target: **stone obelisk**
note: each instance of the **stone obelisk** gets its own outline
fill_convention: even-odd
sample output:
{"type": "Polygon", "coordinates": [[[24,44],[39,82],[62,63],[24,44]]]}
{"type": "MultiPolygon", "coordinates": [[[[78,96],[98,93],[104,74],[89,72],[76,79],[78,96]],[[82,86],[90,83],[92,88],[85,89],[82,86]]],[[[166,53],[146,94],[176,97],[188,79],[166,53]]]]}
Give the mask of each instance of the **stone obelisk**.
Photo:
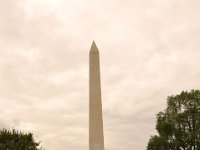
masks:
{"type": "Polygon", "coordinates": [[[100,72],[100,67],[99,52],[95,42],[93,42],[90,50],[89,59],[89,150],[104,150],[104,143],[103,124],[102,110],[101,93],[100,72]]]}

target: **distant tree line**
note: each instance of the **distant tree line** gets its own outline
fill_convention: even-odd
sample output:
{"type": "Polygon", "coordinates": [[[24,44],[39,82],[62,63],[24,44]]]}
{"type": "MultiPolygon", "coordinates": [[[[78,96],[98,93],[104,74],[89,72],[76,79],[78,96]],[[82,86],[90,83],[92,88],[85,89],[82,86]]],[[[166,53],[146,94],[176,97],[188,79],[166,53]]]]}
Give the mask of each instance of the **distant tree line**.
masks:
{"type": "Polygon", "coordinates": [[[32,133],[24,133],[15,129],[11,130],[6,129],[2,129],[1,131],[0,129],[0,150],[43,150],[42,146],[41,148],[39,142],[35,142],[34,138],[32,133]]]}

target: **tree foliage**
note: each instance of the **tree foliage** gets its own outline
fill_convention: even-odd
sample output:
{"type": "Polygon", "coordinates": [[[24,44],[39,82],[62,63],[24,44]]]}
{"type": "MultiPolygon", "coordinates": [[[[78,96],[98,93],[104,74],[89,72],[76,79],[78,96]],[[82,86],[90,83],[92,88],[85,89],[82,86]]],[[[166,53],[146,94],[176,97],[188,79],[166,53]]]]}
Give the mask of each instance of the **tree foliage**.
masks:
{"type": "Polygon", "coordinates": [[[200,91],[198,90],[192,90],[189,92],[185,91],[181,92],[181,94],[174,96],[172,96],[168,97],[167,102],[167,108],[163,111],[158,113],[157,116],[157,121],[156,128],[158,132],[159,135],[153,136],[152,135],[148,143],[147,150],[200,150],[200,91]]]}
{"type": "Polygon", "coordinates": [[[12,130],[3,129],[1,130],[0,131],[0,150],[42,150],[42,148],[38,148],[40,144],[39,142],[35,142],[34,138],[32,133],[23,133],[20,131],[14,129],[12,130]]]}

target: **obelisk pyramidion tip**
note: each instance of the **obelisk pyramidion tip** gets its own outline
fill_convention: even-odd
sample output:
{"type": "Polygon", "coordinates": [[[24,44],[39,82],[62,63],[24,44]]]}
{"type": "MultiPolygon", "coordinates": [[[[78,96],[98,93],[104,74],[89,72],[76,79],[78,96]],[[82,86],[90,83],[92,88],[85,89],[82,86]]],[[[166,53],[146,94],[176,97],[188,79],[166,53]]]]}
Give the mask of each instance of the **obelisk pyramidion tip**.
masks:
{"type": "Polygon", "coordinates": [[[96,45],[95,41],[93,41],[90,51],[98,51],[98,49],[96,45]]]}

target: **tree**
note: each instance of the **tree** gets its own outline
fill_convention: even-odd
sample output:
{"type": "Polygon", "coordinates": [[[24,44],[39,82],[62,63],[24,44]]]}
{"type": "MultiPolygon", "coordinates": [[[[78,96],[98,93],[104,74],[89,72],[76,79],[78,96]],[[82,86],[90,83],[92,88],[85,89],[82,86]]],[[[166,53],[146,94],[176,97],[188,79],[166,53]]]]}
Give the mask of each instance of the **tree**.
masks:
{"type": "Polygon", "coordinates": [[[147,150],[200,150],[200,91],[198,90],[192,90],[189,92],[185,91],[181,92],[181,94],[174,96],[169,96],[167,99],[167,108],[163,111],[159,112],[157,115],[157,121],[156,128],[158,132],[159,135],[153,136],[152,135],[148,143],[147,150]]]}
{"type": "Polygon", "coordinates": [[[20,131],[14,129],[12,130],[3,129],[1,130],[0,131],[0,150],[42,150],[42,147],[38,148],[40,144],[39,142],[35,142],[34,138],[32,133],[23,133],[20,131]]]}

